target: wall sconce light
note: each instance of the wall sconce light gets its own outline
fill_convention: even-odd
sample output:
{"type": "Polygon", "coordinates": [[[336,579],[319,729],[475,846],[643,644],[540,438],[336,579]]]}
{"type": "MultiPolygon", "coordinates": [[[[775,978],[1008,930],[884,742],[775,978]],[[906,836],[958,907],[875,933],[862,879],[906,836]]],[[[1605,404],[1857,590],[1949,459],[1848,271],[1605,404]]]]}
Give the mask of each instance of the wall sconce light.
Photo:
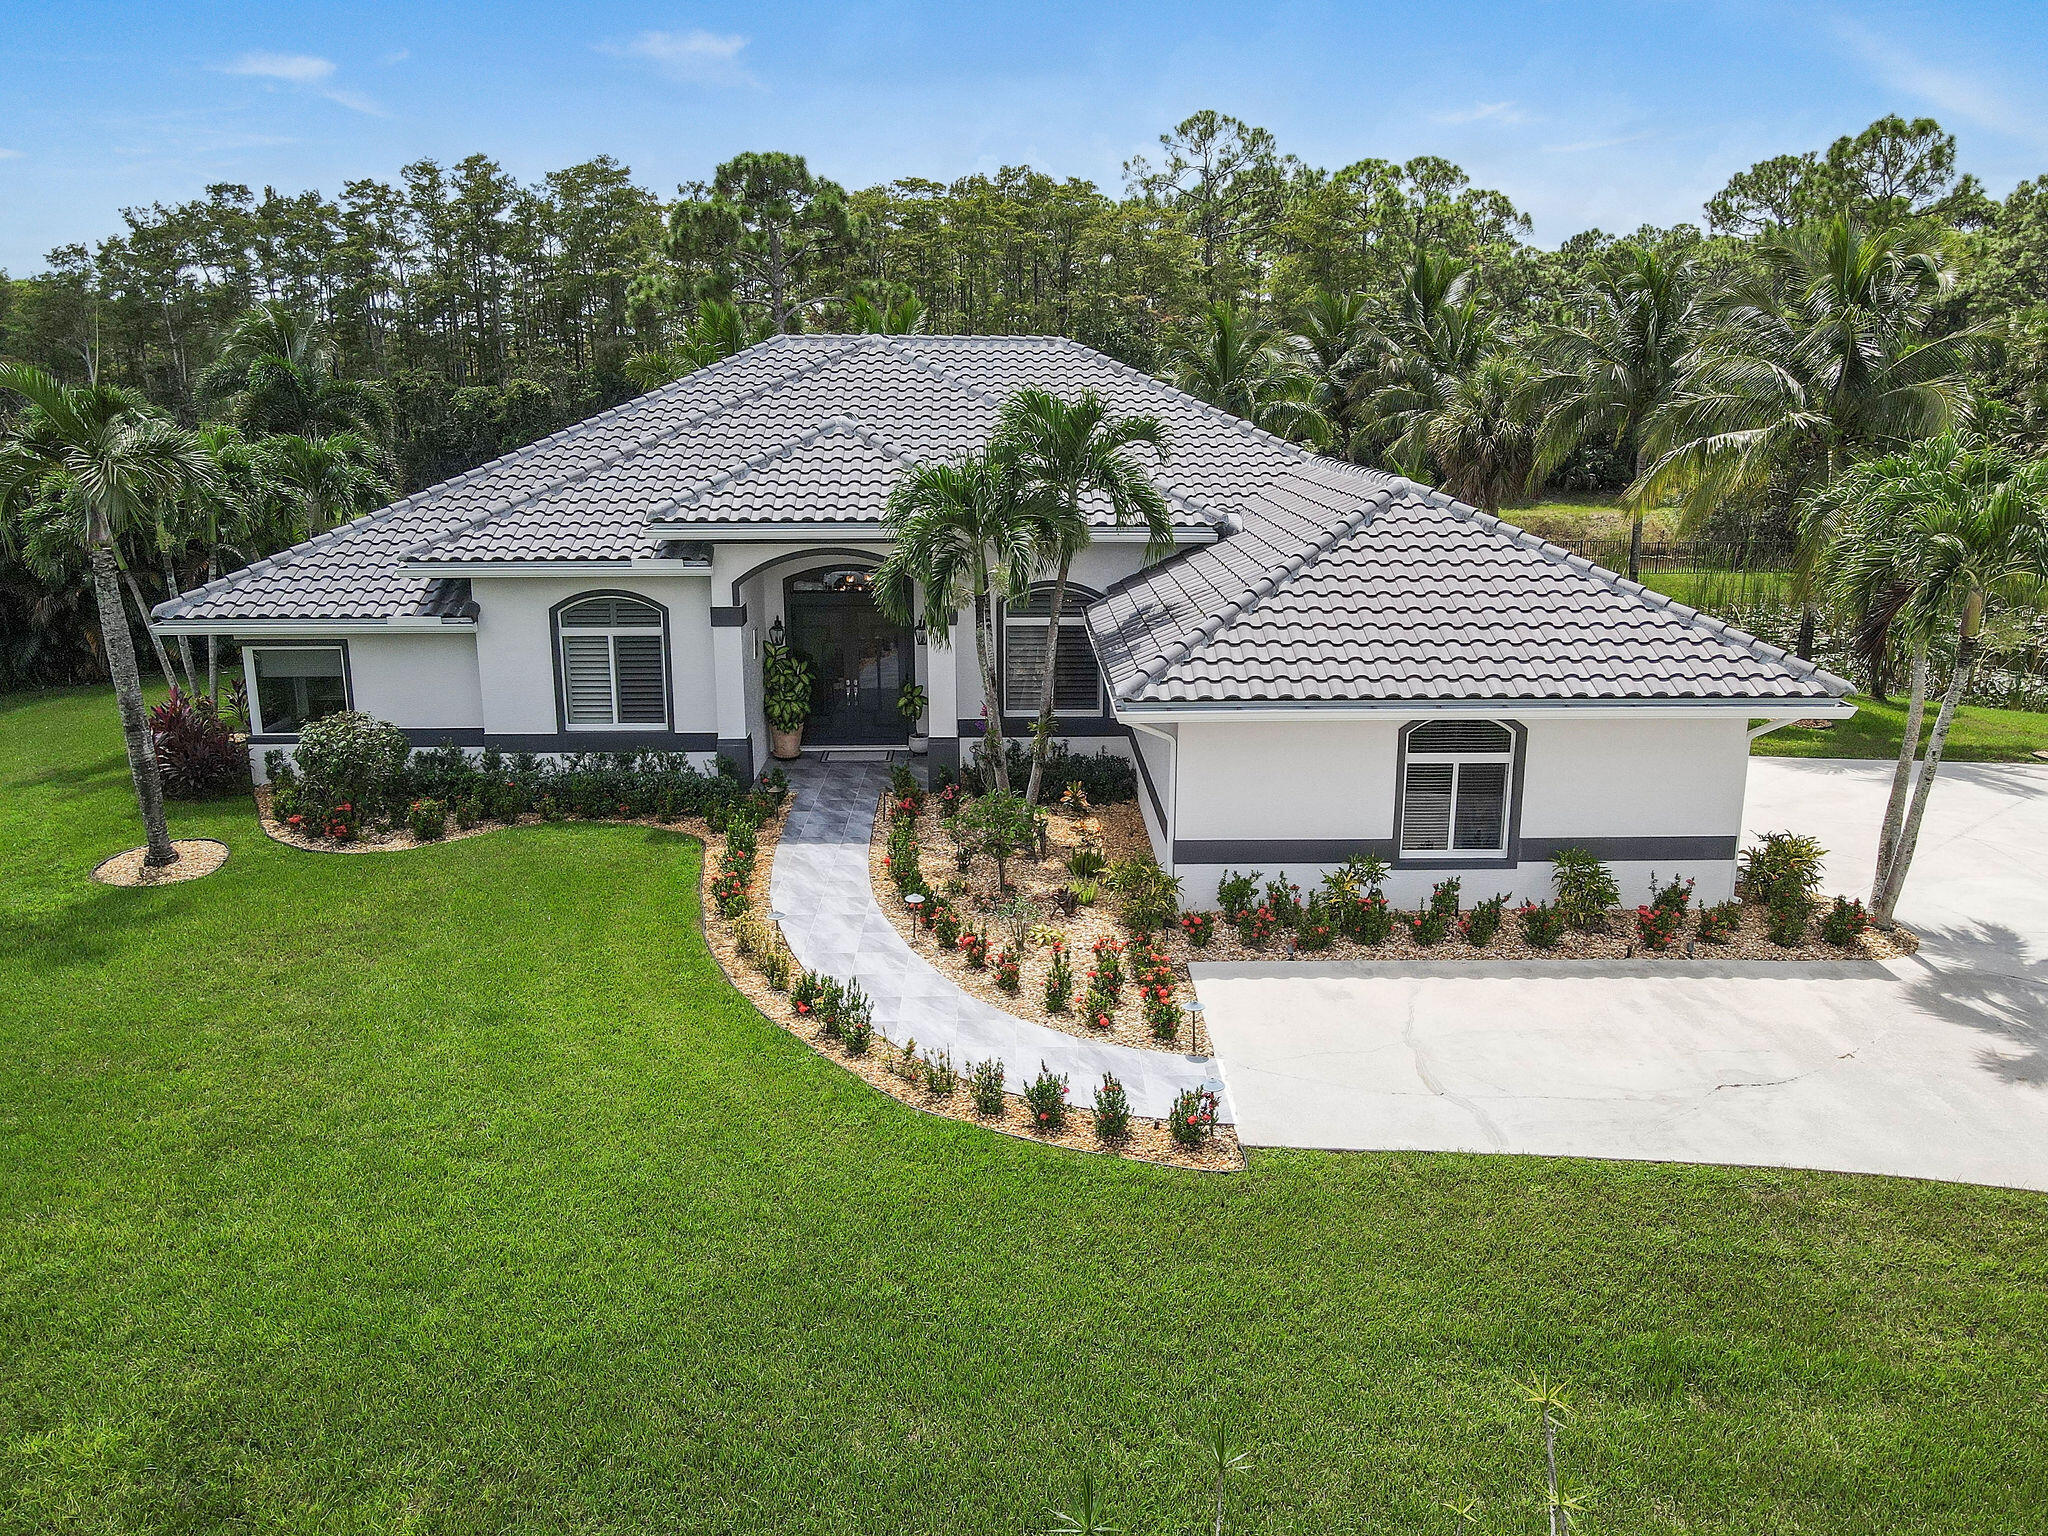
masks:
{"type": "Polygon", "coordinates": [[[785,631],[783,619],[779,616],[773,622],[770,628],[768,638],[771,645],[780,646],[784,641],[785,631]]]}

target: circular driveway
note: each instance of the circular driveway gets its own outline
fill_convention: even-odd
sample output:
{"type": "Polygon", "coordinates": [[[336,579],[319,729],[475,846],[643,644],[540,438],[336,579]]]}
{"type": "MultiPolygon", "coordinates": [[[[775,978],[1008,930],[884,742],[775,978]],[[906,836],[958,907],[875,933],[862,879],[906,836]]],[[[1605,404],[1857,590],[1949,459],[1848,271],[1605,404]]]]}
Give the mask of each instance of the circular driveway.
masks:
{"type": "MultiPolygon", "coordinates": [[[[1811,965],[1723,962],[1197,964],[1192,970],[1245,1143],[1327,1148],[1461,1150],[1813,1167],[2048,1188],[2048,767],[1950,764],[1937,781],[1900,914],[1924,939],[1910,960],[1811,965]]],[[[1784,827],[1813,834],[1829,849],[1826,889],[1866,895],[1890,763],[1756,758],[1750,768],[1745,824],[1752,833],[1784,827]]]]}

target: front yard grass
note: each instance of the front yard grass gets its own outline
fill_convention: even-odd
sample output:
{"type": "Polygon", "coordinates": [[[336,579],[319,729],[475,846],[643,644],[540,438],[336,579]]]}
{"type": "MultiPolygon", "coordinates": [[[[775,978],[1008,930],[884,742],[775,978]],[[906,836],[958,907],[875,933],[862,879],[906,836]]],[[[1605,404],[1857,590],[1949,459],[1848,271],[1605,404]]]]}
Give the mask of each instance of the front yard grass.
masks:
{"type": "MultiPolygon", "coordinates": [[[[1898,701],[1881,703],[1858,694],[1856,715],[1824,730],[1791,726],[1759,737],[1751,744],[1752,755],[1830,758],[1897,758],[1904,729],[1905,704],[1898,701]]],[[[2031,762],[2034,751],[2048,749],[2048,713],[1960,705],[1945,746],[1944,759],[1951,761],[2031,762]]],[[[1932,729],[1938,700],[1931,700],[1924,714],[1921,735],[1923,745],[1932,729]]]]}
{"type": "Polygon", "coordinates": [[[2032,1194],[1812,1173],[1467,1156],[1253,1153],[1249,1172],[1226,1178],[1069,1154],[920,1114],[883,1097],[753,1013],[718,973],[698,934],[696,845],[649,828],[548,825],[374,858],[300,853],[263,838],[245,801],[175,809],[173,835],[220,837],[234,852],[219,874],[155,891],[99,888],[86,871],[139,839],[109,696],[86,690],[0,699],[0,1529],[15,1531],[1017,1531],[1093,1463],[1132,1532],[1203,1525],[1192,1433],[1223,1408],[1261,1451],[1237,1492],[1232,1531],[1442,1530],[1441,1499],[1479,1498],[1488,1531],[1538,1530],[1536,1426],[1507,1383],[1540,1371],[1576,1384],[1563,1453],[1599,1531],[2006,1532],[2032,1528],[2048,1499],[2048,1441],[2028,1430],[2048,1398],[2048,1200],[2032,1194]]]}

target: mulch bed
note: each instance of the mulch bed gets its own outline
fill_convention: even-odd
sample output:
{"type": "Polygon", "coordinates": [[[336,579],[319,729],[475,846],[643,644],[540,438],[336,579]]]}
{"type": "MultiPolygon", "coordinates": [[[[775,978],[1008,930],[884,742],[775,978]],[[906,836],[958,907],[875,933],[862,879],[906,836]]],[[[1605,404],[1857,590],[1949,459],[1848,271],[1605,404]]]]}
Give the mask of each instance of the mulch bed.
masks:
{"type": "MultiPolygon", "coordinates": [[[[1692,914],[1677,942],[1663,952],[1648,950],[1638,941],[1633,911],[1612,912],[1605,933],[1568,932],[1549,950],[1526,943],[1511,909],[1493,942],[1477,948],[1455,933],[1436,945],[1420,945],[1400,925],[1385,944],[1370,947],[1339,939],[1320,951],[1295,951],[1284,933],[1260,948],[1247,944],[1219,916],[1209,945],[1193,947],[1179,929],[1158,933],[1150,942],[1174,967],[1183,1008],[1193,999],[1189,962],[1349,962],[1366,963],[1561,961],[1605,959],[1801,962],[1890,959],[1914,953],[1920,941],[1908,929],[1868,930],[1850,947],[1821,943],[1814,923],[1802,945],[1784,948],[1769,938],[1764,909],[1744,904],[1739,929],[1724,945],[1695,941],[1692,914]]],[[[1187,1024],[1173,1043],[1154,1040],[1126,983],[1124,1001],[1109,1032],[1090,1027],[1072,1012],[1052,1015],[1042,1005],[1049,950],[1026,945],[1017,995],[996,987],[992,969],[975,969],[957,952],[941,952],[930,934],[917,928],[884,863],[890,816],[886,795],[879,806],[870,851],[870,876],[879,903],[908,942],[962,989],[1014,1015],[1073,1035],[1141,1048],[1188,1052],[1187,1024]]],[[[1080,821],[1055,810],[1049,818],[1049,858],[1009,860],[1009,885],[1038,909],[1032,921],[1063,930],[1080,993],[1093,943],[1104,937],[1126,940],[1126,977],[1133,942],[1118,920],[1116,899],[1105,889],[1095,904],[1065,918],[1054,904],[1054,896],[1067,882],[1066,857],[1088,835],[1080,821]]],[[[963,876],[932,798],[918,817],[920,867],[927,884],[989,933],[992,949],[1003,948],[1009,931],[995,912],[993,864],[977,855],[963,876]]],[[[1109,860],[1152,853],[1140,812],[1133,803],[1094,808],[1095,835],[1109,860]]],[[[1482,900],[1491,895],[1478,876],[1465,893],[1482,900]]],[[[1204,1030],[1200,1050],[1210,1047],[1204,1030]]]]}
{"type": "Polygon", "coordinates": [[[197,879],[215,872],[226,862],[230,852],[226,845],[211,839],[173,840],[172,847],[179,857],[172,865],[153,868],[145,863],[147,846],[131,849],[105,860],[92,871],[92,879],[106,885],[129,888],[161,886],[197,879]]]}
{"type": "MultiPolygon", "coordinates": [[[[868,1054],[856,1057],[798,1020],[785,993],[772,988],[739,951],[731,922],[718,916],[709,889],[724,850],[724,838],[699,817],[664,823],[651,818],[610,818],[590,824],[643,826],[693,835],[705,846],[699,883],[706,943],[729,981],[765,1018],[885,1094],[921,1112],[973,1123],[1000,1133],[1084,1152],[1124,1156],[1140,1161],[1205,1171],[1241,1171],[1246,1163],[1232,1127],[1218,1126],[1203,1148],[1190,1152],[1175,1144],[1163,1121],[1133,1114],[1129,1139],[1118,1147],[1106,1146],[1096,1134],[1093,1112],[1078,1103],[1069,1109],[1065,1126],[1057,1132],[1039,1132],[1020,1094],[1006,1094],[1002,1117],[981,1117],[974,1112],[964,1079],[969,1062],[955,1062],[964,1081],[943,1099],[893,1069],[903,1054],[878,1034],[868,1054]]],[[[268,786],[255,790],[261,827],[276,841],[311,852],[338,853],[397,852],[426,846],[402,828],[379,833],[366,828],[364,837],[346,844],[305,836],[272,820],[268,786]]],[[[788,801],[773,819],[759,829],[749,909],[765,922],[772,859],[788,814],[788,801]]],[[[516,826],[541,825],[542,817],[527,816],[514,823],[486,822],[465,830],[451,827],[444,841],[454,841],[516,826]]]]}

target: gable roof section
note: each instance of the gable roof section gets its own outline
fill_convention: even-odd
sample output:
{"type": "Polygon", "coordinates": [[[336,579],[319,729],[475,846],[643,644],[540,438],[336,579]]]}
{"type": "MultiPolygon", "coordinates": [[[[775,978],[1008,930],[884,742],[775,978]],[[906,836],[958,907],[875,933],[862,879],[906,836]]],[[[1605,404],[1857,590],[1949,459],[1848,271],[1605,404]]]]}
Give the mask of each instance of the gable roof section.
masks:
{"type": "Polygon", "coordinates": [[[1828,699],[1849,693],[1849,682],[1460,503],[1407,481],[1321,459],[1274,480],[1246,509],[1244,531],[1212,547],[1192,550],[1116,584],[1087,614],[1092,641],[1119,706],[1197,706],[1216,703],[1353,704],[1458,701],[1582,701],[1687,702],[1828,699]]]}

